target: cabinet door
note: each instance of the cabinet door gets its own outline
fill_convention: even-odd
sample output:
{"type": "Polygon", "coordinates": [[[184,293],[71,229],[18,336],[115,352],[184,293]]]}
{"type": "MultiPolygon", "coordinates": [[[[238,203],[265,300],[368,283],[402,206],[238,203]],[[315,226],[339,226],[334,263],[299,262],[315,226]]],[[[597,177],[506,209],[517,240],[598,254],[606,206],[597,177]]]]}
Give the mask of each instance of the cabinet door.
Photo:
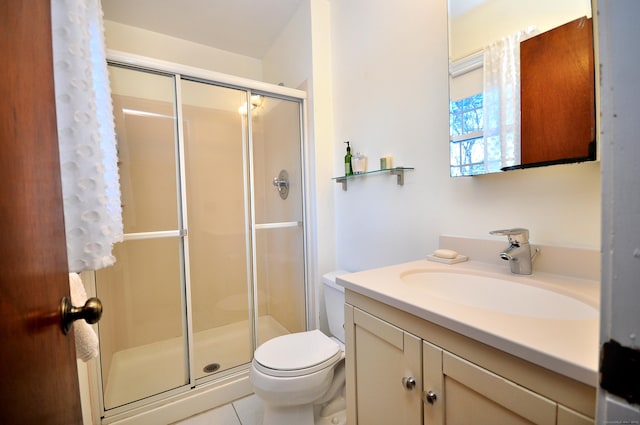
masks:
{"type": "Polygon", "coordinates": [[[422,423],[422,409],[421,392],[422,384],[421,343],[420,339],[390,324],[354,308],[352,316],[347,311],[347,366],[352,371],[348,376],[348,397],[355,397],[355,403],[349,402],[353,413],[349,420],[349,424],[370,425],[418,425],[422,423]]]}
{"type": "Polygon", "coordinates": [[[443,365],[442,361],[443,351],[442,349],[423,340],[423,392],[424,410],[423,414],[424,420],[424,425],[444,425],[445,401],[443,387],[444,389],[444,382],[442,370],[443,365]]]}
{"type": "Polygon", "coordinates": [[[595,159],[595,88],[592,19],[581,18],[521,42],[520,49],[521,93],[521,164],[526,165],[536,164],[542,165],[595,159]]]}
{"type": "Polygon", "coordinates": [[[558,405],[558,412],[557,425],[594,425],[595,422],[593,418],[590,418],[577,412],[562,405],[558,405]]]}
{"type": "Polygon", "coordinates": [[[512,424],[539,424],[556,425],[556,403],[458,357],[444,351],[443,360],[445,415],[447,425],[464,425],[472,423],[476,425],[512,424]]]}

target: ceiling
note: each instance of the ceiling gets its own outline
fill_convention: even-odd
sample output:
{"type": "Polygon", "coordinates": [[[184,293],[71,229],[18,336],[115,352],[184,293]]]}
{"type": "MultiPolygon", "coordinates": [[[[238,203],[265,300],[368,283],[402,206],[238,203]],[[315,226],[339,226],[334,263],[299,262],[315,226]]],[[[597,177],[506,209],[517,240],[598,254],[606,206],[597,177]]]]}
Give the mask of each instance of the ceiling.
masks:
{"type": "Polygon", "coordinates": [[[104,19],[160,33],[255,58],[261,59],[293,15],[303,0],[101,0],[104,19]]]}

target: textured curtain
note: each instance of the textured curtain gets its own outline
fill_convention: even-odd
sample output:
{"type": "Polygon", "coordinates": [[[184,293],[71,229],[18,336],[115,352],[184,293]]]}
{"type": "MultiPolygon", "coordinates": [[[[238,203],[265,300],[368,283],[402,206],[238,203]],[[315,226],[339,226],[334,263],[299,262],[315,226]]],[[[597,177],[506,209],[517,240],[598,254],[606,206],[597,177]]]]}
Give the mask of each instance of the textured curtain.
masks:
{"type": "Polygon", "coordinates": [[[487,172],[498,172],[501,168],[520,164],[520,42],[534,35],[537,31],[535,27],[530,27],[525,30],[508,36],[493,43],[485,48],[483,68],[484,74],[484,88],[483,107],[485,150],[485,168],[487,172]]]}
{"type": "Polygon", "coordinates": [[[107,70],[101,5],[99,0],[51,0],[54,76],[65,224],[69,267],[69,271],[76,272],[99,269],[113,264],[115,260],[112,254],[113,244],[122,240],[123,232],[113,112],[107,70]]]}

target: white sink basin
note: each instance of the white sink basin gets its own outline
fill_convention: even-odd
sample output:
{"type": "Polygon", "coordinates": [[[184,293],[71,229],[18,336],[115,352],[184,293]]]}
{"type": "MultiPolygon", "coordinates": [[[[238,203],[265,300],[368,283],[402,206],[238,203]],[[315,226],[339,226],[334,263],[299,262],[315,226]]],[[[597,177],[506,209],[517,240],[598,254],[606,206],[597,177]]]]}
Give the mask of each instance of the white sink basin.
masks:
{"type": "Polygon", "coordinates": [[[439,298],[459,304],[505,314],[527,317],[547,319],[574,320],[586,320],[599,319],[599,309],[587,303],[572,297],[540,287],[499,278],[469,273],[423,270],[412,270],[402,274],[401,279],[422,294],[439,298]]]}

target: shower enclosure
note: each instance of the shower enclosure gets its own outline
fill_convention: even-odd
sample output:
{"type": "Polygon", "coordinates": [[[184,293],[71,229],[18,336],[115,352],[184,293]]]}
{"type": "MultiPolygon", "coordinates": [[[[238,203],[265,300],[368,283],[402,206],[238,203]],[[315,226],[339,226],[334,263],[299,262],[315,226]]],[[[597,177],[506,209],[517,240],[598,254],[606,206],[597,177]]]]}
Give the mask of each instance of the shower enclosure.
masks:
{"type": "Polygon", "coordinates": [[[113,62],[109,67],[118,145],[125,239],[115,247],[116,265],[95,273],[96,292],[106,308],[99,326],[102,412],[105,417],[192,391],[199,386],[246,370],[257,345],[278,335],[307,329],[306,261],[303,187],[302,98],[267,90],[228,82],[113,62]]]}

